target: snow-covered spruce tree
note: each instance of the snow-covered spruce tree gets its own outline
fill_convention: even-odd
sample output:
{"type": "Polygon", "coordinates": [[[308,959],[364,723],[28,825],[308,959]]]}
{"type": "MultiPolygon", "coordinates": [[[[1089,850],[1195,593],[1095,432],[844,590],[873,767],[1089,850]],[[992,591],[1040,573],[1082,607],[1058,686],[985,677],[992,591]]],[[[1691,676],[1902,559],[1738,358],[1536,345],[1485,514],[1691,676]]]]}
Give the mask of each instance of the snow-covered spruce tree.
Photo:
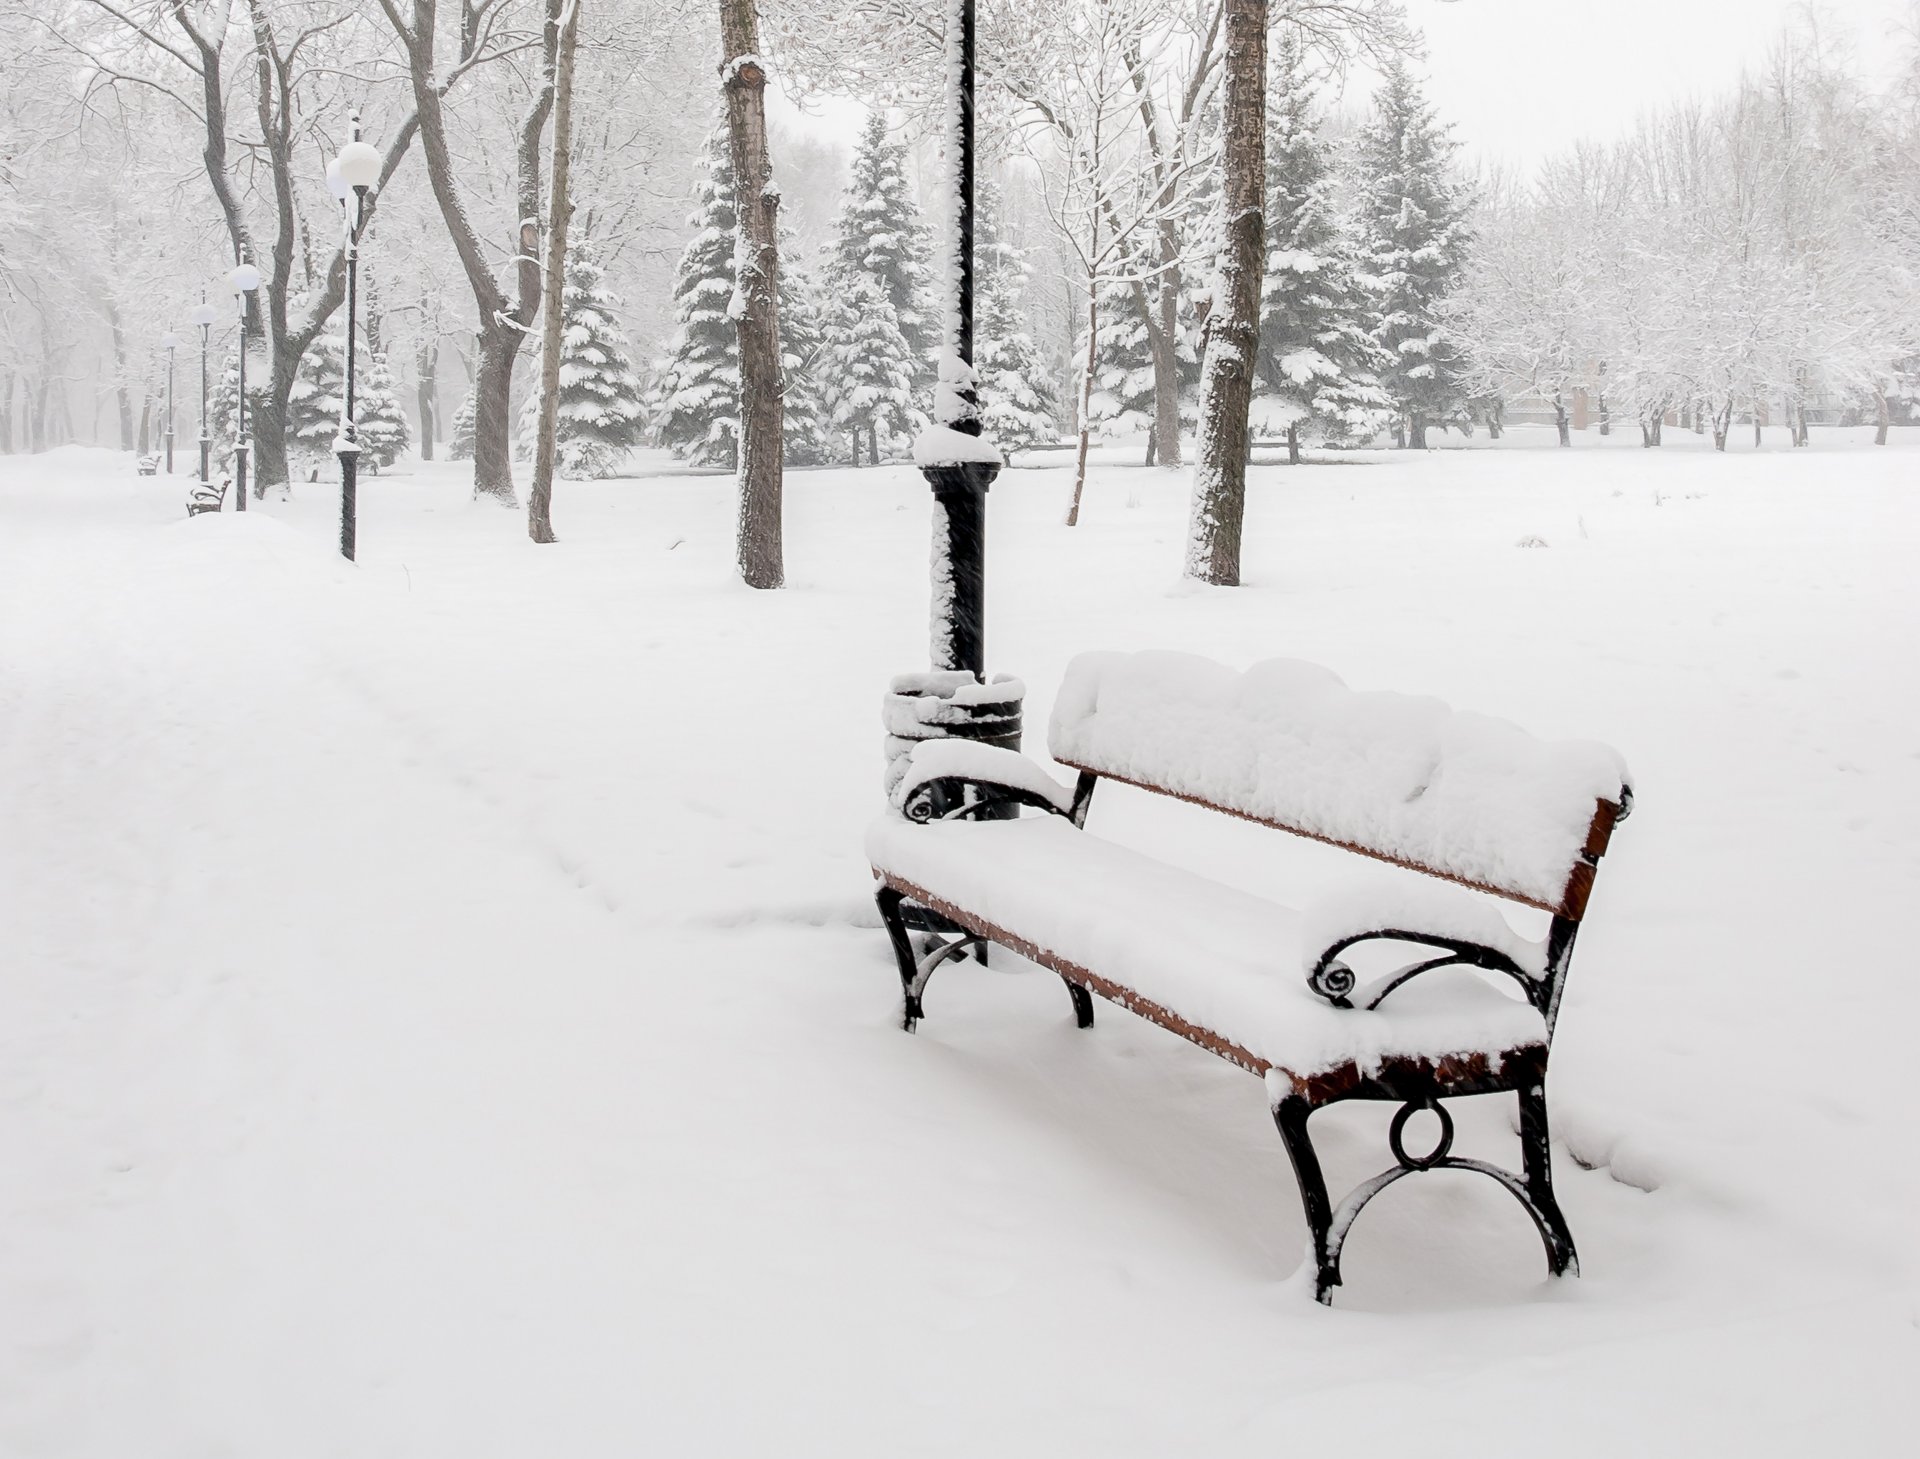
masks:
{"type": "MultiPolygon", "coordinates": [[[[605,287],[604,272],[590,240],[580,237],[569,241],[564,290],[555,466],[558,474],[565,479],[595,479],[613,475],[628,449],[641,443],[644,417],[641,383],[631,361],[625,332],[614,313],[619,301],[605,287]]],[[[537,388],[526,397],[519,423],[521,459],[531,459],[541,402],[537,388]]],[[[536,383],[542,378],[539,352],[535,352],[531,377],[536,383]]]]}
{"type": "Polygon", "coordinates": [[[301,358],[289,393],[288,432],[289,449],[311,460],[331,456],[340,421],[344,397],[344,339],[338,335],[327,333],[318,336],[301,358]]]}
{"type": "Polygon", "coordinates": [[[390,467],[411,442],[411,433],[385,354],[376,354],[360,362],[355,384],[355,414],[357,438],[362,449],[360,460],[362,468],[374,472],[390,467]]]}
{"type": "Polygon", "coordinates": [[[827,249],[826,290],[835,303],[829,326],[839,331],[850,322],[848,310],[860,276],[872,278],[886,300],[909,353],[917,398],[931,399],[940,329],[928,271],[929,239],[907,180],[907,150],[904,142],[890,135],[885,116],[877,111],[870,116],[853,153],[848,183],[827,249]]]}
{"type": "Polygon", "coordinates": [[[452,420],[447,452],[449,460],[471,460],[474,450],[476,399],[474,389],[470,384],[452,420]]]}
{"type": "Polygon", "coordinates": [[[818,291],[810,275],[798,266],[790,234],[783,233],[779,313],[784,392],[783,450],[787,463],[806,465],[820,464],[833,459],[834,425],[825,383],[830,364],[830,342],[818,291]]]}
{"type": "Polygon", "coordinates": [[[1025,327],[1025,299],[1031,275],[1024,250],[1007,239],[1002,229],[997,189],[987,189],[980,212],[976,240],[977,313],[975,363],[984,429],[1006,454],[1059,436],[1059,403],[1055,383],[1040,350],[1025,327]]]}
{"type": "Polygon", "coordinates": [[[1312,91],[1296,34],[1287,27],[1275,47],[1268,109],[1266,266],[1262,289],[1260,348],[1256,368],[1257,388],[1265,400],[1256,404],[1270,428],[1284,426],[1291,462],[1298,464],[1303,439],[1351,445],[1371,439],[1392,417],[1392,404],[1377,375],[1385,360],[1367,330],[1367,298],[1358,276],[1357,248],[1336,209],[1330,150],[1314,130],[1312,91]]]}
{"type": "Polygon", "coordinates": [[[683,250],[676,269],[673,294],[677,324],[666,359],[657,366],[662,407],[653,424],[654,439],[682,459],[696,464],[734,467],[737,458],[739,394],[738,336],[729,308],[734,291],[737,214],[728,136],[724,121],[709,134],[703,170],[695,188],[696,207],[686,220],[695,233],[683,250]]]}
{"type": "Polygon", "coordinates": [[[912,351],[899,325],[891,302],[876,276],[862,273],[848,279],[843,311],[829,351],[831,367],[828,375],[833,423],[837,431],[851,442],[853,463],[859,465],[860,442],[865,439],[869,465],[878,462],[884,440],[905,440],[924,427],[927,418],[914,404],[917,395],[912,351]]]}
{"type": "Polygon", "coordinates": [[[1398,413],[1405,445],[1424,449],[1428,424],[1445,422],[1464,409],[1461,361],[1439,317],[1440,306],[1460,280],[1471,238],[1466,187],[1453,175],[1452,162],[1458,145],[1436,117],[1402,58],[1392,57],[1374,101],[1374,115],[1360,133],[1356,154],[1357,215],[1362,266],[1374,284],[1370,334],[1387,355],[1382,382],[1398,413]]]}
{"type": "MultiPolygon", "coordinates": [[[[1131,278],[1118,278],[1102,283],[1099,293],[1093,355],[1092,393],[1086,414],[1096,434],[1107,437],[1143,430],[1152,432],[1154,393],[1153,363],[1147,324],[1138,296],[1138,286],[1131,278]]],[[[1145,266],[1143,260],[1134,258],[1128,271],[1145,266]]]]}
{"type": "Polygon", "coordinates": [[[236,443],[238,390],[238,363],[229,363],[211,386],[208,398],[208,429],[211,442],[210,458],[213,468],[224,471],[233,458],[236,443]]]}

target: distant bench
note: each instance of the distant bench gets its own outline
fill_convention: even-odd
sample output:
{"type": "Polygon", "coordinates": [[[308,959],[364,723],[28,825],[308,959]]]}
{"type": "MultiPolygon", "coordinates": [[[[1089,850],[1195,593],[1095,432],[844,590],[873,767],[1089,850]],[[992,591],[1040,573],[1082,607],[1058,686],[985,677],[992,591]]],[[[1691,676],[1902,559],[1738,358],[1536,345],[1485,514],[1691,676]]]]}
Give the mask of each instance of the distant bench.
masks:
{"type": "Polygon", "coordinates": [[[1533,1217],[1554,1275],[1578,1272],[1575,1248],[1553,1191],[1545,1087],[1549,1047],[1576,935],[1613,828],[1632,806],[1623,763],[1603,745],[1538,741],[1507,722],[1453,711],[1435,699],[1350,691],[1329,671],[1293,661],[1266,662],[1242,674],[1185,654],[1098,654],[1076,658],[1059,692],[1048,736],[1051,757],[1079,775],[1071,790],[1022,754],[974,742],[936,739],[919,744],[866,844],[903,989],[905,1027],[917,1026],[929,977],[946,960],[997,943],[1064,979],[1080,1027],[1091,1027],[1095,993],[1265,1079],[1274,1120],[1292,1161],[1313,1239],[1318,1300],[1330,1301],[1345,1240],[1363,1206],[1389,1184],[1417,1170],[1470,1169],[1495,1178],[1533,1217]],[[1417,871],[1550,914],[1545,941],[1523,938],[1486,898],[1430,882],[1358,887],[1302,912],[1188,872],[1083,830],[1095,787],[1106,778],[1417,871]],[[1348,1098],[1399,1102],[1388,1137],[1395,1164],[1332,1206],[1307,1126],[1314,1110],[1348,1098]],[[1522,1172],[1451,1154],[1453,1123],[1443,1100],[1499,1091],[1518,1096],[1522,1172]],[[1438,1141],[1423,1155],[1405,1149],[1406,1122],[1419,1110],[1438,1116],[1438,1141]]]}

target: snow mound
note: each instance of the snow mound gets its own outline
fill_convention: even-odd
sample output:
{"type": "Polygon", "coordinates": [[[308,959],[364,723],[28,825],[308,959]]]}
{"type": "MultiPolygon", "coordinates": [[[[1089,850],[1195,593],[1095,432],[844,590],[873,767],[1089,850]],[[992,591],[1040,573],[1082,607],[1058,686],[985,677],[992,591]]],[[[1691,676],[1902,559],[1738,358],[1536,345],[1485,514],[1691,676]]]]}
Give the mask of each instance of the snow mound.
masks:
{"type": "Polygon", "coordinates": [[[1201,657],[1166,652],[1081,654],[1068,668],[1049,726],[1049,752],[1059,762],[1133,780],[1551,907],[1558,906],[1600,800],[1618,801],[1630,782],[1621,756],[1596,742],[1542,742],[1507,721],[1453,710],[1439,699],[1384,692],[1355,692],[1328,669],[1295,660],[1270,660],[1240,673],[1201,657]]]}

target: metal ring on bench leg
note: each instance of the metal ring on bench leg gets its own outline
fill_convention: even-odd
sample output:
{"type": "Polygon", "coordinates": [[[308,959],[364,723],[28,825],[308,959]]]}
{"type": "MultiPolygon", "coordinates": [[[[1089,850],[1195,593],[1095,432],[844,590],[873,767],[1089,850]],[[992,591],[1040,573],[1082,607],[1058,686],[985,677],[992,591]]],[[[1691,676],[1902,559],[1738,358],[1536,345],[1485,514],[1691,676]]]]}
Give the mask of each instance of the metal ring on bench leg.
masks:
{"type": "MultiPolygon", "coordinates": [[[[1578,1274],[1578,1263],[1569,1232],[1549,1189],[1545,1201],[1537,1200],[1522,1179],[1511,1172],[1481,1160],[1450,1155],[1454,1131],[1451,1117],[1437,1099],[1407,1102],[1396,1112],[1389,1130],[1389,1144],[1398,1165],[1358,1185],[1335,1211],[1327,1237],[1323,1270],[1331,1269],[1336,1284],[1342,1247],[1359,1214],[1376,1195],[1403,1177],[1432,1169],[1469,1169],[1493,1178],[1522,1204],[1536,1225],[1553,1275],[1578,1274]],[[1413,1114],[1430,1108],[1441,1120],[1441,1132],[1435,1147],[1424,1156],[1410,1156],[1403,1147],[1404,1127],[1413,1114]]],[[[1529,1149],[1530,1175],[1534,1163],[1529,1149]]]]}

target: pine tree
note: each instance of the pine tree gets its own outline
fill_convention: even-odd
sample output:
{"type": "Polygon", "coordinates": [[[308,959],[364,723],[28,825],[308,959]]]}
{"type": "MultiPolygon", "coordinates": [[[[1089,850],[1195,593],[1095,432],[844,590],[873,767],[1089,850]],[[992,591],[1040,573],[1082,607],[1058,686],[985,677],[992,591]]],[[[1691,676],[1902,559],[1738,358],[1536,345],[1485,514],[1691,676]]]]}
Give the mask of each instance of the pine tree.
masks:
{"type": "Polygon", "coordinates": [[[1373,118],[1360,134],[1358,146],[1358,212],[1363,268],[1376,286],[1370,333],[1387,357],[1382,382],[1403,421],[1407,446],[1424,448],[1428,423],[1443,423],[1464,408],[1460,354],[1439,322],[1438,308],[1459,282],[1470,241],[1467,194],[1450,169],[1458,145],[1438,119],[1402,60],[1389,60],[1373,118]]]}
{"type": "Polygon", "coordinates": [[[830,349],[832,417],[835,427],[853,442],[853,461],[858,464],[860,441],[866,440],[869,465],[878,461],[884,438],[909,437],[925,425],[927,417],[913,405],[917,395],[911,350],[880,280],[872,274],[855,274],[849,282],[842,319],[830,349]]]}
{"type": "Polygon", "coordinates": [[[400,403],[386,354],[377,354],[362,362],[356,375],[355,390],[356,437],[361,447],[361,466],[373,473],[389,467],[411,443],[411,430],[400,403]]]}
{"type": "Polygon", "coordinates": [[[676,270],[673,297],[678,324],[666,359],[657,367],[663,405],[653,424],[654,438],[680,458],[697,464],[735,466],[738,447],[738,336],[729,308],[735,289],[736,202],[727,131],[722,123],[709,134],[704,168],[695,189],[696,205],[687,222],[696,232],[683,251],[676,270]]]}
{"type": "MultiPolygon", "coordinates": [[[[1136,283],[1130,277],[1104,281],[1099,292],[1094,349],[1093,392],[1087,413],[1096,433],[1108,437],[1152,428],[1154,380],[1147,324],[1139,302],[1136,283]]],[[[1128,259],[1129,273],[1146,267],[1140,258],[1128,259]]]]}
{"type": "Polygon", "coordinates": [[[315,339],[301,359],[289,394],[288,431],[290,445],[308,457],[330,457],[339,430],[345,391],[344,365],[345,349],[343,337],[326,332],[315,339]]]}
{"type": "Polygon", "coordinates": [[[916,398],[931,398],[939,345],[939,324],[931,289],[928,230],[920,221],[907,179],[905,143],[889,135],[885,116],[878,112],[871,114],[856,146],[847,186],[827,249],[826,287],[834,299],[831,324],[837,331],[860,323],[848,313],[862,275],[874,279],[906,344],[916,398]]]}
{"type": "Polygon", "coordinates": [[[238,378],[238,362],[229,362],[210,389],[208,400],[208,429],[211,442],[210,460],[216,468],[224,470],[234,456],[237,430],[238,378]]]}
{"type": "MultiPolygon", "coordinates": [[[[605,287],[603,270],[590,240],[579,238],[568,241],[555,461],[557,474],[566,479],[596,479],[614,475],[628,450],[642,441],[645,415],[641,383],[631,361],[625,331],[613,312],[620,301],[605,287]]],[[[531,459],[541,403],[538,389],[529,393],[519,421],[520,458],[531,459]]],[[[530,379],[542,379],[540,354],[535,351],[530,379]]]]}
{"type": "Polygon", "coordinates": [[[1345,445],[1368,440],[1390,421],[1393,406],[1377,376],[1387,361],[1367,332],[1368,297],[1360,281],[1357,245],[1335,210],[1330,149],[1317,137],[1312,119],[1313,93],[1304,71],[1299,40],[1289,28],[1275,47],[1272,74],[1275,82],[1268,112],[1266,269],[1263,284],[1257,382],[1284,421],[1291,460],[1297,463],[1303,436],[1345,445]]]}
{"type": "Polygon", "coordinates": [[[1024,251],[1006,239],[1001,230],[997,190],[986,190],[976,233],[976,301],[975,364],[984,429],[1006,454],[1038,442],[1058,440],[1059,404],[1054,380],[1030,334],[1026,331],[1024,303],[1031,276],[1024,251]]]}
{"type": "Polygon", "coordinates": [[[476,392],[471,384],[465,393],[452,421],[447,454],[450,460],[472,460],[474,452],[476,392]]]}

